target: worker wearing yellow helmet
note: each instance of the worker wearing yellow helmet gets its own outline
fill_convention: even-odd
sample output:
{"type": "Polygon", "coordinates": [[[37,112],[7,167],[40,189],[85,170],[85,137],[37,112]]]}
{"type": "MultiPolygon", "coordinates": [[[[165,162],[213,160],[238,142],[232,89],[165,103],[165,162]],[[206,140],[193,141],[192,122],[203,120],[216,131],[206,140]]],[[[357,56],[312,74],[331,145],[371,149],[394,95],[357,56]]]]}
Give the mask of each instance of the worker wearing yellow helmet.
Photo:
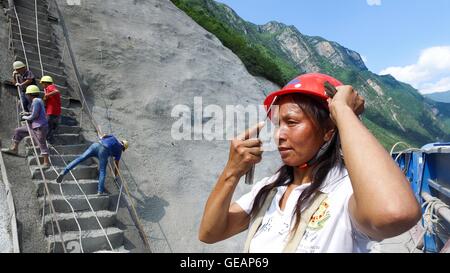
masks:
{"type": "Polygon", "coordinates": [[[118,173],[119,163],[121,156],[122,152],[129,148],[129,142],[124,139],[120,140],[113,135],[110,134],[101,136],[100,141],[92,144],[84,153],[73,161],[69,163],[65,169],[60,173],[56,180],[57,183],[61,183],[65,175],[79,164],[85,160],[91,157],[97,157],[99,161],[99,174],[98,195],[106,195],[104,184],[106,175],[106,171],[108,160],[110,156],[114,157],[115,163],[114,175],[118,178],[118,173]]]}
{"type": "Polygon", "coordinates": [[[60,123],[61,117],[61,95],[54,82],[51,76],[45,75],[40,80],[41,85],[44,87],[44,91],[45,95],[44,94],[43,100],[45,104],[47,117],[49,126],[49,130],[47,135],[47,139],[49,143],[54,143],[54,135],[60,123]]]}
{"type": "Polygon", "coordinates": [[[12,82],[15,86],[19,87],[21,92],[20,94],[22,103],[24,110],[28,112],[30,110],[29,107],[30,103],[27,99],[24,93],[25,93],[26,88],[30,85],[36,85],[36,82],[34,74],[32,73],[22,61],[15,61],[13,64],[13,68],[14,70],[12,76],[12,82]]]}
{"type": "Polygon", "coordinates": [[[49,152],[48,147],[46,143],[46,138],[48,130],[48,123],[46,117],[45,111],[45,107],[43,101],[39,97],[41,92],[39,88],[35,85],[29,85],[26,89],[25,93],[29,101],[31,101],[31,113],[25,112],[20,113],[22,120],[28,121],[28,125],[19,127],[15,129],[11,147],[8,149],[1,150],[7,154],[18,155],[18,147],[20,143],[23,138],[29,135],[27,126],[29,126],[35,145],[36,143],[39,147],[44,160],[42,167],[47,169],[49,166],[49,152]]]}

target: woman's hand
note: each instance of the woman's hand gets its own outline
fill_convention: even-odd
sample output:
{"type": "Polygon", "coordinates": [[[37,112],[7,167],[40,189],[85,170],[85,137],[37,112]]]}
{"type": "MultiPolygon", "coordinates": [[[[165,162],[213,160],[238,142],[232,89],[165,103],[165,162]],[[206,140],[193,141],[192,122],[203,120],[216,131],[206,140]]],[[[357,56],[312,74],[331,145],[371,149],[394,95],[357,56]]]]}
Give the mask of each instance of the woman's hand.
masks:
{"type": "Polygon", "coordinates": [[[364,108],[364,104],[365,102],[363,97],[359,95],[357,91],[353,89],[353,87],[349,85],[344,85],[336,87],[337,92],[333,98],[328,99],[328,104],[329,106],[331,119],[336,123],[336,118],[339,111],[342,107],[348,107],[357,115],[363,114],[364,108]]]}
{"type": "Polygon", "coordinates": [[[257,131],[260,131],[265,124],[263,121],[253,127],[247,130],[236,138],[231,141],[229,157],[227,164],[225,168],[224,172],[229,174],[226,176],[234,176],[238,179],[248,172],[252,165],[261,161],[262,157],[262,143],[260,139],[250,137],[256,136],[257,131]]]}

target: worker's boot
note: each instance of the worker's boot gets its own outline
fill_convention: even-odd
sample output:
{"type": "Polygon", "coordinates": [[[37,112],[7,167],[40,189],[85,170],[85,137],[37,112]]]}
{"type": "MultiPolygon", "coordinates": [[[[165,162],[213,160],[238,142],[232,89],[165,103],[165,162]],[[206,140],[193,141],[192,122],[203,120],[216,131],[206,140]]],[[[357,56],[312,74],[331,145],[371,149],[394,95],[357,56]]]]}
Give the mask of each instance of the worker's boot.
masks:
{"type": "Polygon", "coordinates": [[[2,153],[3,152],[7,154],[14,155],[18,155],[18,143],[14,142],[13,142],[10,148],[6,149],[2,149],[2,153]]]}
{"type": "Polygon", "coordinates": [[[46,169],[50,167],[49,156],[50,155],[46,154],[44,155],[43,156],[43,164],[41,165],[43,169],[46,169]]]}
{"type": "Polygon", "coordinates": [[[57,183],[61,183],[63,181],[64,175],[65,177],[64,171],[61,171],[56,179],[56,180],[57,183]]]}

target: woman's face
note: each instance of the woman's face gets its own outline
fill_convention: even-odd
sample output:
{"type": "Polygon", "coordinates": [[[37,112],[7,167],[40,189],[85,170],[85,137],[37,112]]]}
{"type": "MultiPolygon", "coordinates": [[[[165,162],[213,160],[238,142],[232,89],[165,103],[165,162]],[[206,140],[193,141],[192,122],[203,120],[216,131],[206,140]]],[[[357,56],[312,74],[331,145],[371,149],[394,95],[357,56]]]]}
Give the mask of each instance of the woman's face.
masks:
{"type": "Polygon", "coordinates": [[[274,107],[273,120],[280,124],[275,128],[275,135],[274,135],[282,161],[289,166],[298,166],[302,165],[313,158],[325,141],[323,130],[319,130],[310,119],[293,99],[291,96],[284,96],[279,99],[278,107],[274,107]]]}

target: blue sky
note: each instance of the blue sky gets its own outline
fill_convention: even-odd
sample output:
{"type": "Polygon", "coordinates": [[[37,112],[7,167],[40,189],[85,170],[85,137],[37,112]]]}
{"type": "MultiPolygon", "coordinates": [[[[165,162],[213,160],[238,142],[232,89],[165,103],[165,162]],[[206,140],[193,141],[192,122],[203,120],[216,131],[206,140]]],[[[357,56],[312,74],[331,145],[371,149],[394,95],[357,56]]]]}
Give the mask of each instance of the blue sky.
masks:
{"type": "Polygon", "coordinates": [[[297,27],[301,33],[314,36],[320,36],[326,39],[334,41],[361,54],[365,60],[367,66],[372,72],[384,74],[391,74],[398,79],[411,84],[423,93],[450,90],[450,0],[302,0],[217,0],[233,8],[243,19],[258,24],[263,24],[273,20],[297,27]]]}

